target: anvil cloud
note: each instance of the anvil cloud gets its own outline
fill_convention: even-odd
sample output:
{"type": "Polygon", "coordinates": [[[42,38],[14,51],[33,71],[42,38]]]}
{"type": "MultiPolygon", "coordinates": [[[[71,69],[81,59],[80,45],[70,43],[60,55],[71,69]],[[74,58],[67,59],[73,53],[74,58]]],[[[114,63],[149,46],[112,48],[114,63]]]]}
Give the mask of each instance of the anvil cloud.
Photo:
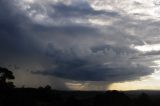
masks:
{"type": "Polygon", "coordinates": [[[13,64],[19,66],[22,72],[28,71],[35,75],[51,76],[65,79],[68,81],[87,82],[91,82],[96,85],[98,83],[106,82],[110,84],[114,82],[120,82],[139,79],[144,76],[152,74],[156,69],[152,67],[157,65],[154,61],[159,58],[159,49],[147,49],[147,46],[151,48],[159,42],[159,34],[160,30],[158,29],[160,25],[159,16],[159,5],[154,0],[149,0],[149,2],[133,0],[100,0],[44,0],[0,0],[0,46],[1,50],[0,55],[0,61],[2,65],[8,65],[13,64]]]}

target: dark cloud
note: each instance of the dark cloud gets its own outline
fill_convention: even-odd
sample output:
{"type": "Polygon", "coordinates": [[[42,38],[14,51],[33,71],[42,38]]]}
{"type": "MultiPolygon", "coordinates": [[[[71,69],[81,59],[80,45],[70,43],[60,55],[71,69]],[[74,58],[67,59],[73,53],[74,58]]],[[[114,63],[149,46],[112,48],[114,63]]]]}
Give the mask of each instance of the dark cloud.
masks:
{"type": "Polygon", "coordinates": [[[120,47],[112,45],[103,45],[101,46],[94,47],[91,49],[93,53],[94,52],[95,52],[107,50],[112,50],[117,54],[126,54],[124,53],[129,54],[136,53],[136,50],[126,47],[128,46],[124,47],[120,47]]]}
{"type": "MultiPolygon", "coordinates": [[[[56,26],[51,26],[49,27],[45,26],[33,25],[31,30],[33,30],[35,32],[40,34],[41,37],[41,33],[47,32],[46,33],[47,35],[45,36],[51,36],[51,37],[55,36],[59,36],[59,35],[63,36],[64,35],[73,37],[82,36],[97,36],[98,32],[96,28],[92,27],[89,27],[81,25],[72,25],[56,26]]],[[[44,36],[43,34],[42,36],[44,36]]]]}
{"type": "Polygon", "coordinates": [[[148,52],[141,55],[143,56],[153,56],[160,55],[160,51],[151,51],[153,52],[148,52]]]}
{"type": "Polygon", "coordinates": [[[70,16],[68,17],[72,16],[76,17],[79,16],[77,17],[88,16],[92,15],[94,16],[101,15],[105,15],[113,17],[115,16],[119,16],[121,14],[116,13],[118,12],[110,11],[98,10],[94,10],[89,4],[85,3],[84,5],[84,2],[82,6],[82,3],[79,7],[79,5],[67,5],[60,3],[61,4],[57,4],[52,6],[56,13],[55,15],[59,16],[57,17],[62,17],[66,16],[64,17],[68,16],[66,17],[70,16]]]}
{"type": "Polygon", "coordinates": [[[73,48],[68,51],[68,52],[61,50],[57,49],[53,46],[50,45],[47,54],[52,60],[56,66],[55,68],[47,70],[41,71],[37,71],[32,73],[47,75],[51,75],[68,79],[80,81],[104,81],[113,82],[131,80],[138,79],[139,77],[147,75],[151,73],[152,73],[152,69],[145,66],[142,66],[138,64],[137,65],[133,65],[130,63],[125,63],[124,67],[123,65],[118,66],[115,61],[120,62],[124,62],[124,59],[121,60],[120,55],[124,55],[124,58],[128,58],[127,55],[137,51],[127,48],[121,48],[110,46],[107,45],[98,47],[90,48],[91,50],[90,54],[84,57],[78,56],[76,55],[79,55],[74,52],[73,48]],[[104,60],[100,61],[96,58],[98,57],[100,57],[98,58],[105,57],[112,58],[112,60],[104,58],[102,59],[104,60]],[[112,53],[115,53],[114,58],[109,55],[108,52],[109,52],[112,51],[112,53]],[[113,63],[109,64],[107,64],[108,60],[113,63]],[[102,52],[102,54],[98,55],[97,56],[98,52],[102,52]],[[105,63],[106,61],[106,65],[105,63]]]}
{"type": "MultiPolygon", "coordinates": [[[[1,63],[7,64],[11,64],[11,62],[23,68],[22,71],[26,71],[26,67],[32,70],[32,74],[36,75],[51,76],[55,76],[61,78],[65,78],[61,82],[60,86],[66,86],[65,83],[65,79],[68,79],[72,81],[78,81],[82,82],[89,81],[101,82],[105,81],[109,83],[139,79],[143,76],[149,75],[155,71],[146,65],[136,61],[132,59],[141,53],[133,48],[132,45],[143,45],[143,41],[141,40],[139,36],[135,36],[129,32],[133,32],[128,28],[138,28],[129,22],[132,21],[138,24],[139,21],[137,21],[127,18],[126,16],[122,17],[118,12],[106,10],[96,10],[92,7],[86,1],[83,5],[81,4],[72,4],[68,5],[60,3],[54,4],[46,4],[44,5],[39,3],[25,4],[29,7],[21,10],[18,6],[14,5],[17,1],[9,1],[1,0],[0,3],[0,53],[1,63]],[[105,25],[103,26],[90,22],[90,19],[96,20],[96,22],[102,19],[111,21],[115,19],[117,21],[111,23],[111,25],[105,25]],[[31,63],[35,62],[36,65],[31,63]],[[16,62],[20,59],[20,62],[16,62]],[[78,23],[76,22],[78,19],[78,23]]],[[[141,25],[140,29],[143,27],[141,25]]]]}
{"type": "Polygon", "coordinates": [[[51,75],[56,76],[62,78],[69,79],[77,81],[106,81],[111,83],[114,82],[119,82],[133,80],[138,79],[143,76],[145,76],[152,73],[152,69],[147,68],[149,67],[140,66],[125,68],[108,68],[107,66],[99,65],[95,65],[93,66],[87,67],[83,66],[79,67],[69,66],[59,66],[58,68],[49,70],[45,70],[42,72],[32,72],[36,74],[51,75]]]}
{"type": "Polygon", "coordinates": [[[27,26],[29,26],[31,25],[31,21],[29,21],[27,17],[26,17],[18,11],[17,12],[19,13],[17,13],[13,10],[15,10],[14,4],[13,6],[10,2],[4,1],[2,0],[1,3],[0,10],[0,14],[2,14],[2,16],[0,18],[0,43],[1,53],[0,57],[3,58],[3,57],[7,59],[8,58],[10,58],[20,56],[24,57],[28,55],[29,56],[33,53],[34,55],[34,51],[36,53],[40,52],[39,46],[38,45],[38,41],[34,39],[34,36],[33,38],[31,34],[30,36],[30,32],[27,32],[27,26]]]}

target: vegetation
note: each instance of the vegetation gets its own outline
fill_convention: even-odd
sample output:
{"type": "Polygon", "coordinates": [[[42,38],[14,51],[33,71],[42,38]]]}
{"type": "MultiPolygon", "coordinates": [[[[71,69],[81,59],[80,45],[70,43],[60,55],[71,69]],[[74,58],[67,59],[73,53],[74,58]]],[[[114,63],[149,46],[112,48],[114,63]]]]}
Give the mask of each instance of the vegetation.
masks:
{"type": "Polygon", "coordinates": [[[96,92],[92,91],[88,92],[82,91],[62,91],[52,90],[50,86],[48,84],[46,87],[32,88],[14,88],[13,82],[11,82],[14,78],[14,77],[13,73],[9,70],[5,68],[0,68],[0,106],[49,106],[160,106],[160,92],[154,95],[149,95],[145,93],[142,93],[137,95],[136,92],[131,93],[127,92],[112,91],[100,92],[96,92]]]}
{"type": "Polygon", "coordinates": [[[13,82],[10,81],[13,80],[15,78],[12,72],[13,71],[11,71],[6,68],[4,68],[0,67],[0,89],[14,88],[12,87],[14,87],[13,82]]]}

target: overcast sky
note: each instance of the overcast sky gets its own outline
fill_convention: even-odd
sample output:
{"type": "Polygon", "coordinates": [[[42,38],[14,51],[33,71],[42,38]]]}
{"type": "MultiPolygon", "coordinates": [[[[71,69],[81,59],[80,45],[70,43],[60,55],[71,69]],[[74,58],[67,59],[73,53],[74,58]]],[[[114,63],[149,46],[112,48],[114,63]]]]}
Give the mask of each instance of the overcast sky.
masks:
{"type": "MultiPolygon", "coordinates": [[[[151,82],[160,76],[159,70],[160,64],[160,28],[160,1],[156,0],[0,0],[0,65],[8,68],[14,71],[16,78],[14,83],[18,86],[36,87],[50,84],[54,89],[81,90],[103,90],[108,89],[109,86],[114,83],[127,83],[135,81],[139,81],[138,83],[142,85],[142,80],[153,77],[151,82]]],[[[153,81],[152,86],[155,86],[153,81]]],[[[146,87],[138,89],[145,89],[146,87]]]]}

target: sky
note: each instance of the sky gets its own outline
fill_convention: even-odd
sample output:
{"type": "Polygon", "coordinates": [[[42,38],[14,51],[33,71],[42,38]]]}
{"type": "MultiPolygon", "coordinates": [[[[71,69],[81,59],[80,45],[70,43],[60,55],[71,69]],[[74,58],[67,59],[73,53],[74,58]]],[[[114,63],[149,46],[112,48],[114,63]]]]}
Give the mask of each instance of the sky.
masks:
{"type": "Polygon", "coordinates": [[[159,90],[160,88],[160,41],[160,0],[81,0],[0,0],[0,66],[5,67],[13,71],[16,78],[14,82],[17,87],[36,87],[48,85],[51,85],[53,89],[68,90],[138,90],[142,89],[159,90]]]}

